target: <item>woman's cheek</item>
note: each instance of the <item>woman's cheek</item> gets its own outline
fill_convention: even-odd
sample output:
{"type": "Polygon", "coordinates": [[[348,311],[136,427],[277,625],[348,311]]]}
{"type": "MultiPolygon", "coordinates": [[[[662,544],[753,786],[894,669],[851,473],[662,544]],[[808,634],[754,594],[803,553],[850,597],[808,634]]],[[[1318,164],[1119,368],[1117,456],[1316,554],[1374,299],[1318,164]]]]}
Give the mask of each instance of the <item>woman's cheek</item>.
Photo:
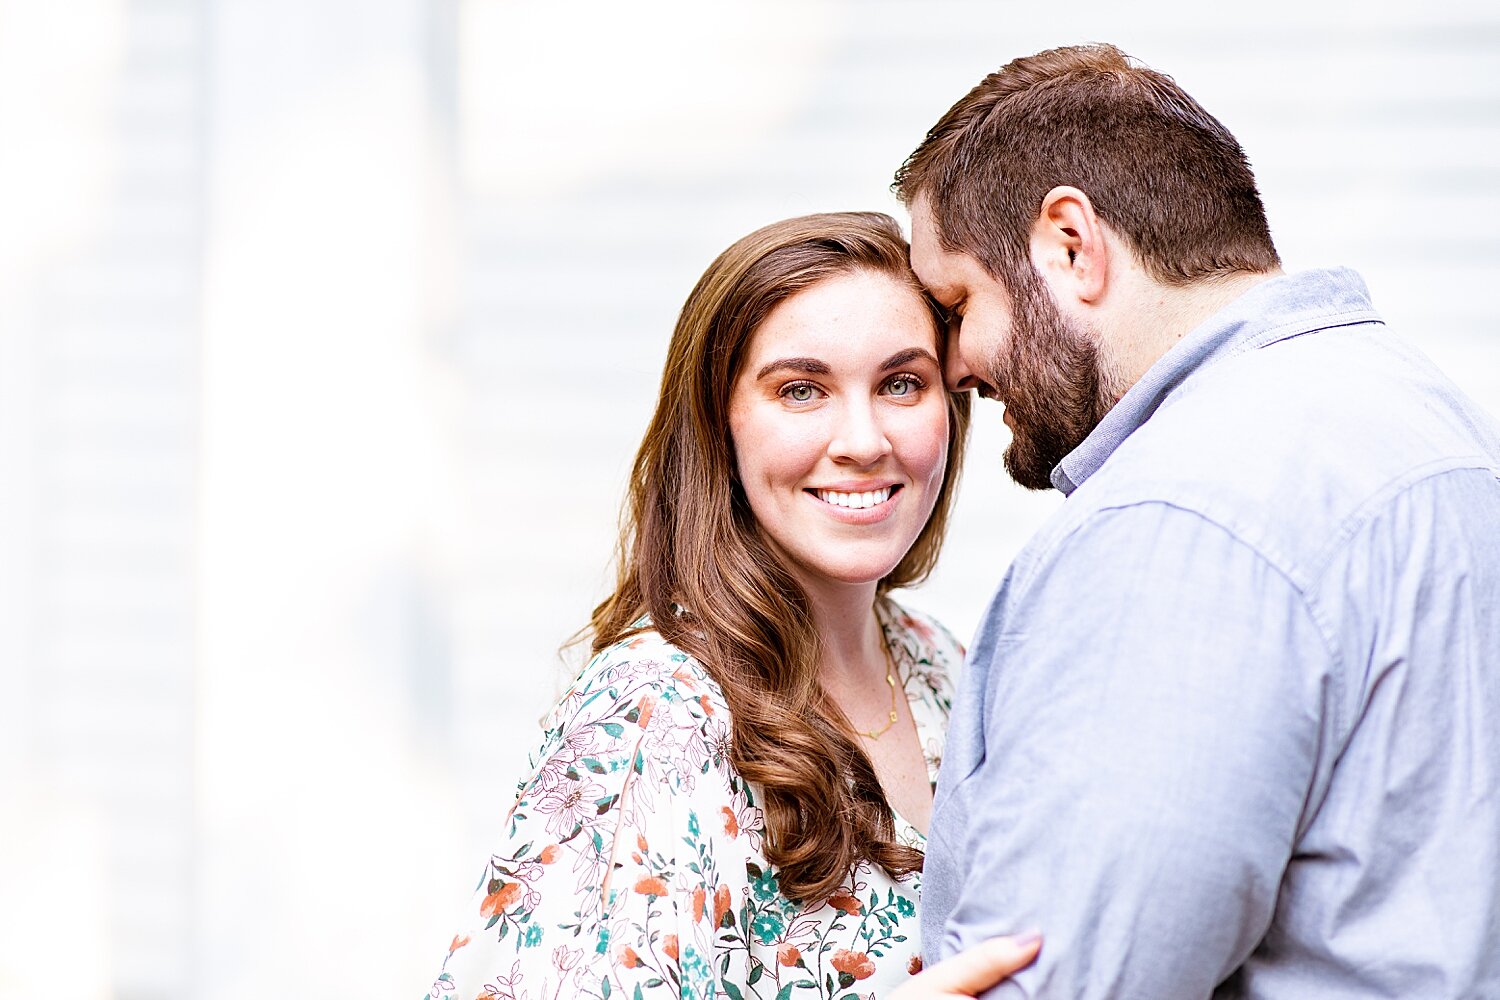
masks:
{"type": "Polygon", "coordinates": [[[945,401],[937,400],[940,405],[933,407],[925,405],[913,413],[914,420],[907,432],[903,460],[908,472],[913,478],[923,480],[935,487],[941,480],[945,466],[949,434],[948,416],[945,401]]]}

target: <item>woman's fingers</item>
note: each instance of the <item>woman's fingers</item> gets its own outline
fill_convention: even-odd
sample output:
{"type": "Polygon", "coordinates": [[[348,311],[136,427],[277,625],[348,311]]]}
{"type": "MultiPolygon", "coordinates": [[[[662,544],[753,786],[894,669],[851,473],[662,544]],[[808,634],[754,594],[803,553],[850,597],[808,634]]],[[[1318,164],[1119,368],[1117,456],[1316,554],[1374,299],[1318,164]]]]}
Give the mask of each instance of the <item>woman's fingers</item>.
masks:
{"type": "Polygon", "coordinates": [[[1039,952],[1042,938],[1037,934],[1027,934],[1019,936],[991,938],[932,966],[910,980],[888,996],[888,1000],[936,1000],[974,997],[1031,963],[1039,952]]]}

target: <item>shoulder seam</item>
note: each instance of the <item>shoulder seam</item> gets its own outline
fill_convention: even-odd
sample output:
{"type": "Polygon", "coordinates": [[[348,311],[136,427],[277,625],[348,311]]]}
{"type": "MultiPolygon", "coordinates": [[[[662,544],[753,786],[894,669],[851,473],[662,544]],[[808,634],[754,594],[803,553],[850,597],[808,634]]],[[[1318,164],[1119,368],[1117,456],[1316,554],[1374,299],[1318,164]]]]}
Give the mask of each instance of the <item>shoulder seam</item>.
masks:
{"type": "Polygon", "coordinates": [[[1096,508],[1052,542],[1035,562],[1021,589],[1029,590],[1037,576],[1041,566],[1054,560],[1065,545],[1090,523],[1094,515],[1110,512],[1121,513],[1135,509],[1153,507],[1178,512],[1214,527],[1283,580],[1314,625],[1323,644],[1325,653],[1333,669],[1331,673],[1338,690],[1334,704],[1337,732],[1345,732],[1345,665],[1340,657],[1333,625],[1322,612],[1309,592],[1311,586],[1302,584],[1283,562],[1242,536],[1238,531],[1198,509],[1165,499],[1153,498],[1104,505],[1096,508]]]}

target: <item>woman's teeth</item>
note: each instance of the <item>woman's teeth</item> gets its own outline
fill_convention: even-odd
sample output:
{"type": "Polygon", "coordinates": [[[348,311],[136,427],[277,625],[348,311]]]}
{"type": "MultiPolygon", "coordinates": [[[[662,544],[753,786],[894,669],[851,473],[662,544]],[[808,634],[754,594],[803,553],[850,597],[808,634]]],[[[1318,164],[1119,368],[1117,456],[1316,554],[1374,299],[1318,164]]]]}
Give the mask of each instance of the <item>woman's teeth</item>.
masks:
{"type": "Polygon", "coordinates": [[[863,509],[875,506],[888,500],[894,491],[894,487],[886,487],[878,490],[852,493],[820,489],[815,491],[820,500],[834,505],[854,509],[863,509]]]}

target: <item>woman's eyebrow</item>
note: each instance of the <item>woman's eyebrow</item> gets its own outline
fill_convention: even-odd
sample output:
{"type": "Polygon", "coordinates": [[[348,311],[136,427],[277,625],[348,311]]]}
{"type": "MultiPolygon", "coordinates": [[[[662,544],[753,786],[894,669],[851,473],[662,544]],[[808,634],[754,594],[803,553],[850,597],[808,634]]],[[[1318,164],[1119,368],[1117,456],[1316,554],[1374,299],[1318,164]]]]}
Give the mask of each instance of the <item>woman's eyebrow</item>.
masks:
{"type": "Polygon", "coordinates": [[[832,371],[829,365],[815,358],[801,357],[792,357],[774,360],[764,366],[757,372],[756,379],[760,380],[776,371],[784,369],[812,375],[829,375],[832,371]]]}
{"type": "Polygon", "coordinates": [[[883,363],[880,370],[885,371],[900,367],[920,358],[924,358],[936,365],[939,364],[936,357],[928,350],[921,348],[908,348],[892,355],[883,363]]]}

